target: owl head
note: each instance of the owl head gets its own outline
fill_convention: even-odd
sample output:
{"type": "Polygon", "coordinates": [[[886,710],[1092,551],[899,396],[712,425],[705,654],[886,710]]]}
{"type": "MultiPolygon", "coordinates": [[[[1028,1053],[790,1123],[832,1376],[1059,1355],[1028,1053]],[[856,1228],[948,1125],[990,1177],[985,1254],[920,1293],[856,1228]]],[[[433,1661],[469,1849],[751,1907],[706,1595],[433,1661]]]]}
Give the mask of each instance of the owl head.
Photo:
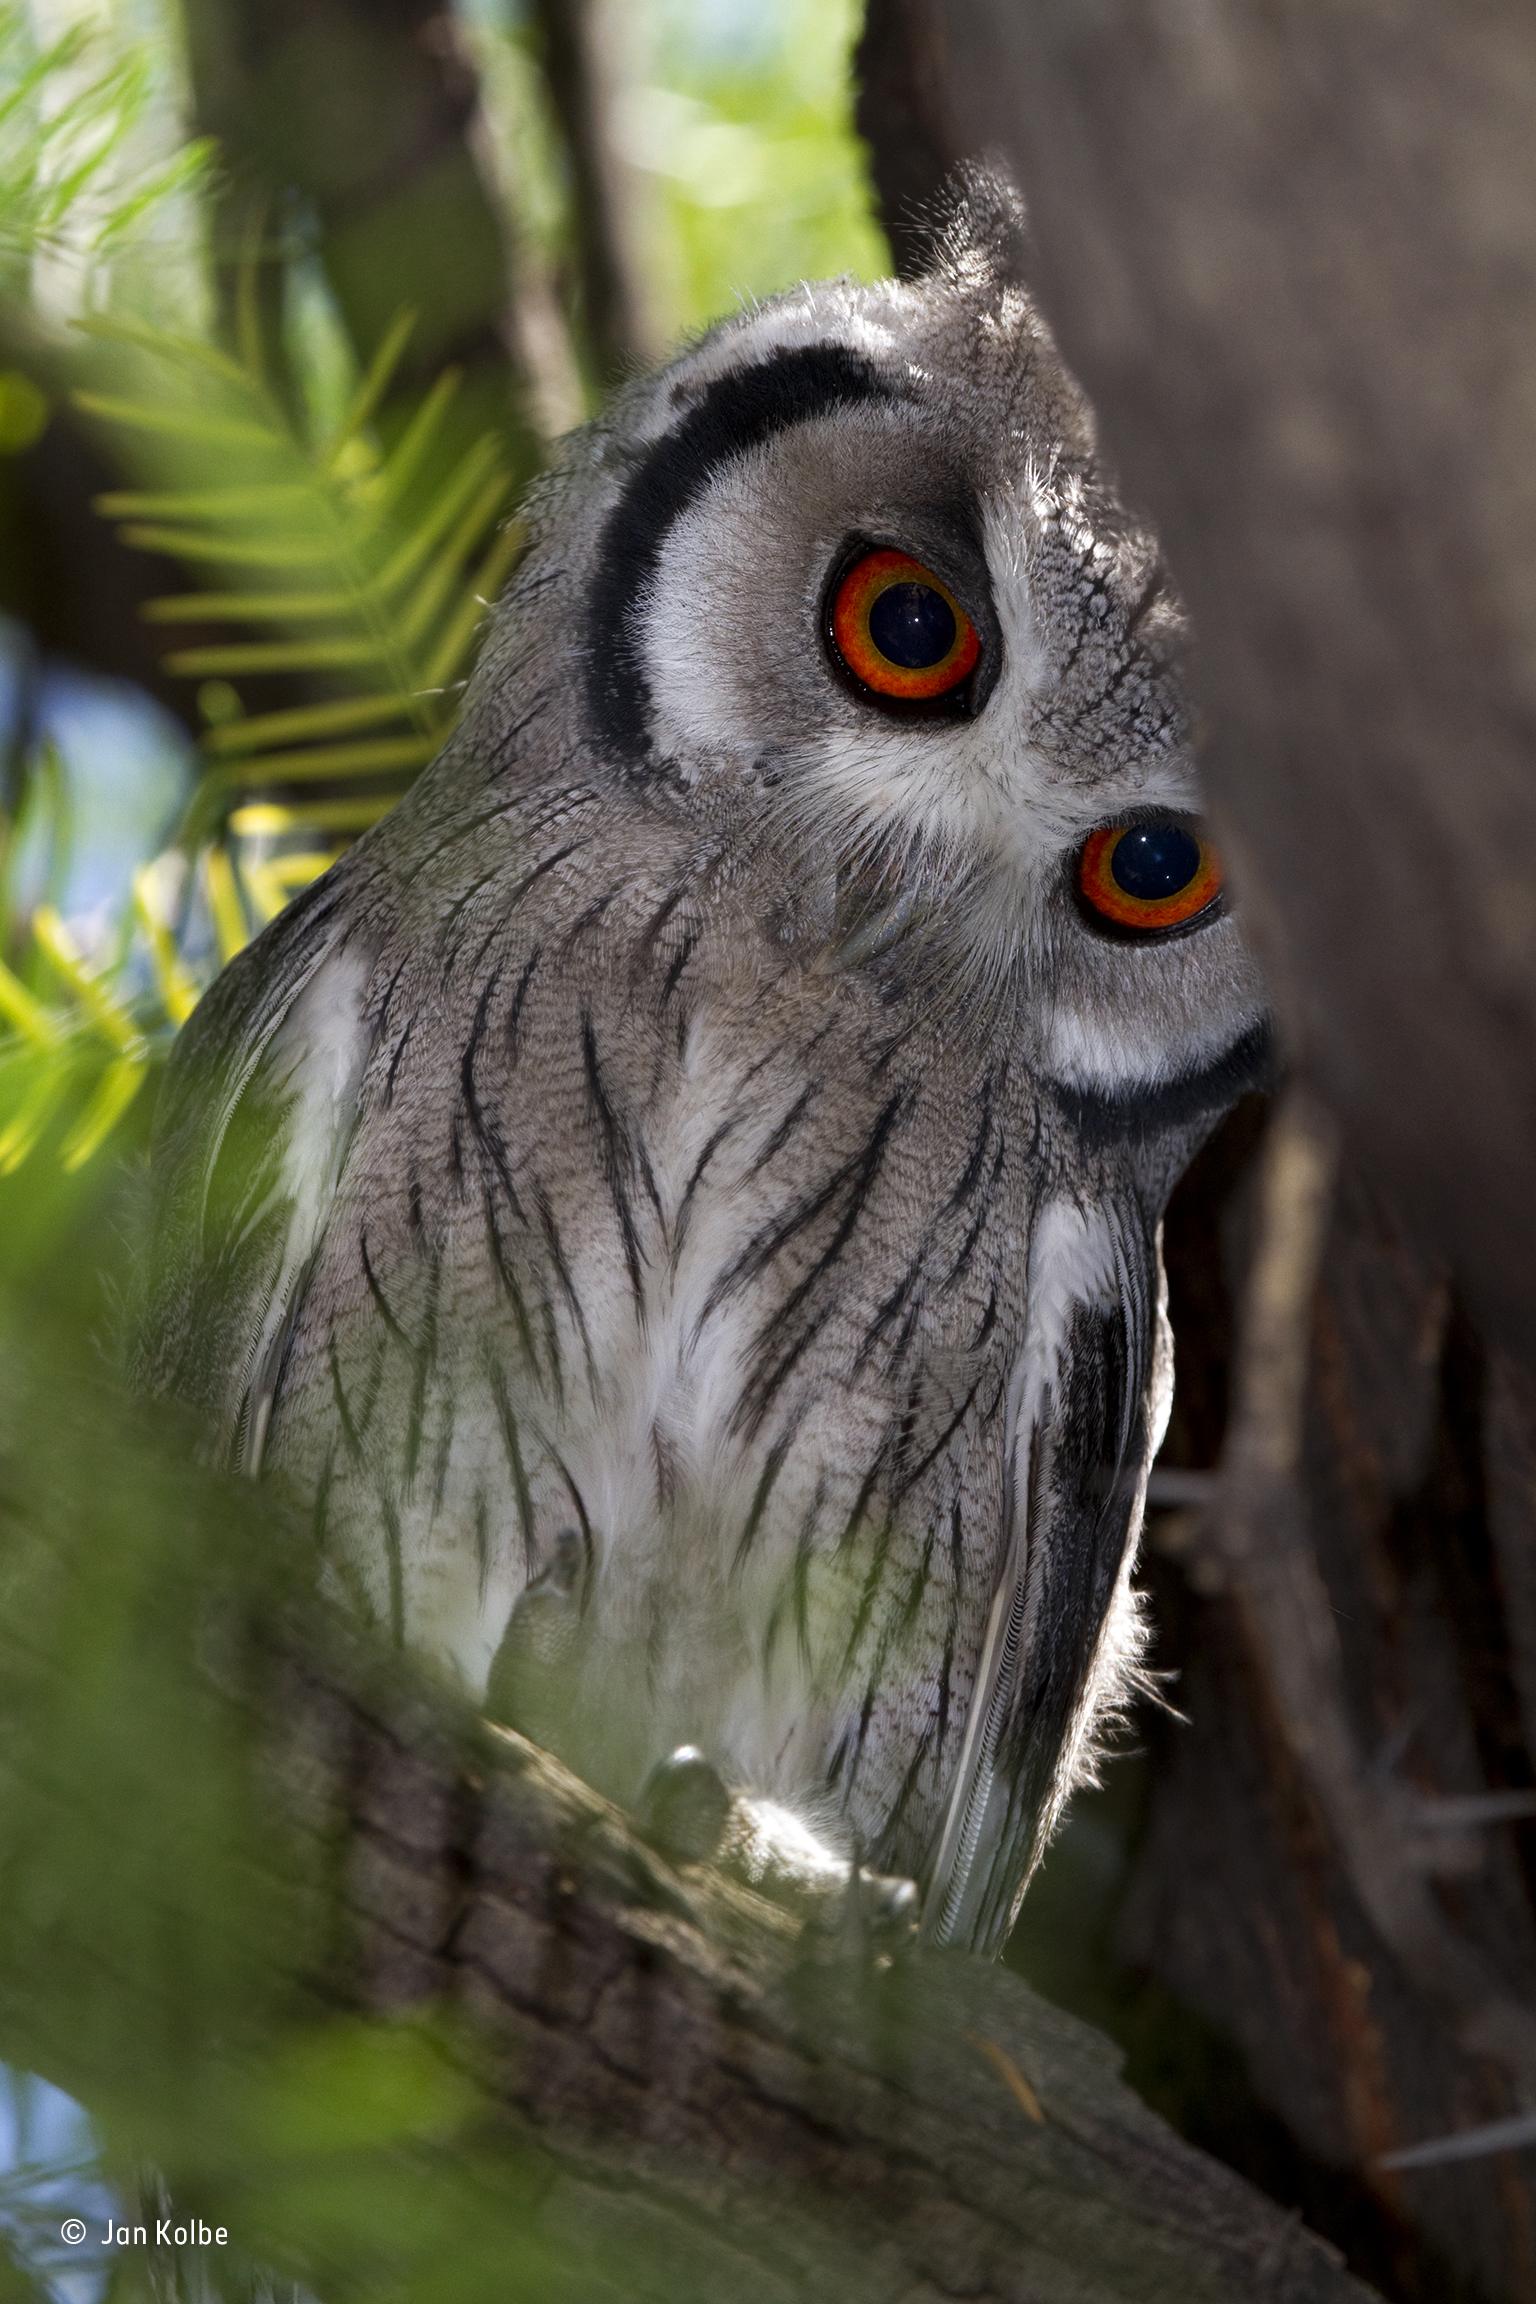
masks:
{"type": "Polygon", "coordinates": [[[963,1010],[1010,996],[1026,1053],[1063,1094],[1143,1106],[1226,1070],[1262,1036],[1263,993],[1229,906],[1220,860],[1203,827],[1180,657],[1184,623],[1151,534],[1121,503],[1098,458],[1092,415],[1020,279],[1021,209],[1007,185],[977,174],[963,185],[922,280],[808,285],[721,323],[667,367],[628,386],[602,423],[577,436],[530,506],[532,547],[489,640],[466,718],[465,750],[504,760],[533,662],[565,723],[560,751],[659,807],[692,814],[738,852],[769,850],[778,864],[783,929],[860,964],[895,945],[963,1010]]]}

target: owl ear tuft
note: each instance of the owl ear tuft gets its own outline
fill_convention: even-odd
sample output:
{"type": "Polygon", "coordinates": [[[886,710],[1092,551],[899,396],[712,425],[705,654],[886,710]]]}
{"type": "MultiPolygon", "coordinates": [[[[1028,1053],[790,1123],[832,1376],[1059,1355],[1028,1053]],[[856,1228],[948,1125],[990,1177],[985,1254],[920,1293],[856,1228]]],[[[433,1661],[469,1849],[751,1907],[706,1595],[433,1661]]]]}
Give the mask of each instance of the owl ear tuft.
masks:
{"type": "Polygon", "coordinates": [[[990,158],[963,163],[948,181],[932,226],[928,278],[966,296],[992,303],[1008,288],[1023,287],[1026,278],[1027,220],[1024,199],[1001,160],[990,158]]]}

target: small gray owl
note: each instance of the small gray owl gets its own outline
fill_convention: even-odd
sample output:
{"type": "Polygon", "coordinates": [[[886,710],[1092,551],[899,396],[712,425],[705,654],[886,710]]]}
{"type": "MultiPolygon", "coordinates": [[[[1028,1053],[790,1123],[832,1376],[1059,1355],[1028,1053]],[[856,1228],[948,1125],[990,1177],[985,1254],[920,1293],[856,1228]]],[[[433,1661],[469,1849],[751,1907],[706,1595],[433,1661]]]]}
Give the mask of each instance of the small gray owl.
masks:
{"type": "Polygon", "coordinates": [[[1172,1182],[1261,1058],[1263,997],[1200,825],[1174,604],[1151,536],[1123,511],[1097,461],[1090,415],[1018,279],[1018,218],[1006,192],[977,179],[917,285],[812,285],[730,319],[574,437],[527,507],[530,548],[492,620],[454,739],[401,805],[224,972],[186,1031],[166,1089],[143,1376],[198,1408],[220,1452],[302,1497],[335,1590],[481,1697],[494,1679],[584,1776],[624,1803],[683,1745],[822,1845],[917,1881],[931,1937],[996,1948],[1134,1644],[1131,1557],[1171,1386],[1157,1234],[1172,1182]]]}

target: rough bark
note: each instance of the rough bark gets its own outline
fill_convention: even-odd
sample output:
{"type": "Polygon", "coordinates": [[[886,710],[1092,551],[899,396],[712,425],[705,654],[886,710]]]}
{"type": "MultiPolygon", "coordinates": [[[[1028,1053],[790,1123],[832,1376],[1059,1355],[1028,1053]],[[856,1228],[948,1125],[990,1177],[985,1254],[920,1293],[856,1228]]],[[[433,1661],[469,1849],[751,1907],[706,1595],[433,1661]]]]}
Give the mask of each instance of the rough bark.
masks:
{"type": "Polygon", "coordinates": [[[928,2304],[959,2295],[983,2304],[1368,2304],[1368,2295],[1301,2226],[1156,2121],[1120,2081],[1114,2049],[1001,1969],[952,1955],[857,1958],[811,1949],[785,1912],[709,1867],[668,1868],[622,1818],[531,1745],[500,1729],[468,1737],[464,1720],[423,1695],[355,1689],[329,1667],[293,1673],[281,1709],[291,1739],[279,1777],[307,1832],[347,1851],[340,1874],[349,1924],[323,1999],[391,2012],[423,2005],[460,2014],[486,2104],[511,2156],[537,2152],[547,2172],[540,2236],[566,2266],[618,2215],[626,2227],[627,2298],[928,2304]]]}
{"type": "MultiPolygon", "coordinates": [[[[1528,1407],[1456,1309],[1444,1277],[1358,1178],[1344,1177],[1299,1218],[1311,1235],[1298,1251],[1274,1205],[1287,1161],[1330,1163],[1286,1115],[1253,1214],[1261,1242],[1222,1477],[1207,1505],[1152,1525],[1161,1661],[1177,1663],[1181,1721],[1154,1725],[1146,1832],[1128,1870],[1117,1933],[1121,1959],[1174,1993],[1241,2054],[1251,2113],[1217,2137],[1194,2091],[1157,2091],[1181,2125],[1296,2201],[1394,2296],[1435,2304],[1450,2298],[1522,2299],[1536,2288],[1536,2168],[1528,2151],[1397,2169],[1394,2154],[1498,2123],[1530,2100],[1536,1941],[1530,1861],[1531,1749],[1516,1697],[1521,1613],[1530,1611],[1528,1407]],[[1291,2150],[1278,2156],[1258,2114],[1282,2127],[1291,2150]],[[1509,1546],[1506,1531],[1523,1512],[1523,1545],[1509,1546]]],[[[1176,1242],[1175,1277],[1220,1292],[1210,1207],[1185,1213],[1198,1235],[1176,1242]]],[[[1203,1455],[1202,1404],[1185,1402],[1185,1453],[1203,1455]]]]}
{"type": "Polygon", "coordinates": [[[1402,0],[1390,9],[1309,0],[872,0],[861,54],[863,124],[887,206],[920,214],[961,158],[1000,151],[1033,212],[1036,287],[1099,408],[1108,454],[1157,518],[1198,636],[1210,801],[1262,947],[1293,1056],[1316,1084],[1340,1137],[1323,1155],[1285,1123],[1261,1191],[1238,1135],[1176,1202],[1169,1238],[1180,1384],[1171,1452],[1205,1470],[1180,1512],[1154,1519],[1148,1573],[1184,1720],[1152,1721],[1141,1837],[1121,1850],[1119,2022],[1134,2074],[1180,2125],[1310,2214],[1397,2298],[1519,2300],[1536,2291],[1536,2158],[1476,2134],[1532,2100],[1536,1407],[1527,1365],[1536,1304],[1536,786],[1529,773],[1536,605],[1526,535],[1530,377],[1536,332],[1536,21],[1498,1],[1469,17],[1402,0]],[[1276,1185],[1286,1133],[1303,1170],[1313,1161],[1312,1215],[1299,1224],[1276,1185]],[[1428,2138],[1433,2165],[1386,2164],[1428,2138]]]}
{"type": "Polygon", "coordinates": [[[1371,1173],[1404,1199],[1494,1330],[1518,1353],[1536,1349],[1536,1234],[1528,1199],[1536,1158],[1536,777],[1536,574],[1528,547],[1536,472],[1529,450],[1536,355],[1536,17],[1518,0],[1448,11],[1429,0],[1361,8],[1354,0],[950,0],[873,0],[866,39],[866,128],[878,146],[891,121],[890,62],[873,71],[870,51],[903,45],[925,122],[948,124],[936,161],[995,147],[1013,161],[1033,210],[1039,288],[1132,492],[1156,517],[1200,634],[1210,796],[1288,1025],[1371,1173]]]}

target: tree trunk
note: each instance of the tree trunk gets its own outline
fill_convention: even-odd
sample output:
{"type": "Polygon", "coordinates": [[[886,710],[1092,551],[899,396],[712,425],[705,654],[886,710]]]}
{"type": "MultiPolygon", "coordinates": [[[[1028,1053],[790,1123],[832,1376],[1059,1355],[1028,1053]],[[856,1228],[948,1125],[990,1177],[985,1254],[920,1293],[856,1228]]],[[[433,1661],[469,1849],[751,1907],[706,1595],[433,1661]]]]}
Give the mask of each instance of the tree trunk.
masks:
{"type": "Polygon", "coordinates": [[[1242,1339],[1222,1481],[1153,1526],[1149,1571],[1187,1725],[1152,1723],[1145,1826],[1120,1884],[1125,2037],[1170,1990],[1186,2013],[1185,2051],[1209,2033],[1238,2055],[1247,2102],[1221,2123],[1189,2083],[1132,2065],[1180,2124],[1298,2201],[1397,2297],[1519,2300],[1536,2290],[1536,2126],[1516,2116],[1533,2101],[1532,1687],[1536,1674],[1532,1397],[1519,1363],[1536,1345],[1536,899],[1533,888],[1536,590],[1529,559],[1529,389],[1536,320],[1536,22],[1512,4],[1454,17],[1420,0],[1385,11],[1298,0],[1098,0],[870,0],[860,114],[884,198],[920,208],[959,158],[1000,150],[1030,200],[1042,301],[1100,411],[1108,454],[1157,520],[1195,617],[1208,794],[1295,1058],[1324,1100],[1283,1113],[1262,1175],[1218,1148],[1175,1205],[1168,1232],[1180,1376],[1171,1459],[1209,1469],[1224,1436],[1227,1335],[1242,1339]]]}
{"type": "Polygon", "coordinates": [[[217,215],[218,257],[231,307],[242,293],[274,306],[265,334],[275,362],[282,361],[278,317],[288,260],[312,239],[352,346],[365,365],[403,310],[415,313],[414,332],[381,421],[389,432],[396,400],[406,410],[450,363],[463,373],[453,435],[461,442],[490,427],[510,437],[515,464],[530,471],[538,461],[541,412],[557,407],[569,422],[574,406],[569,350],[547,286],[496,195],[482,157],[478,82],[450,10],[439,0],[189,0],[187,30],[198,125],[219,138],[228,185],[217,215]]]}
{"type": "Polygon", "coordinates": [[[1365,9],[1350,0],[1027,0],[873,0],[864,49],[864,127],[877,151],[892,130],[896,87],[915,86],[936,171],[960,154],[999,149],[1015,166],[1031,206],[1045,308],[1101,414],[1111,457],[1160,527],[1199,632],[1210,795],[1289,1029],[1370,1170],[1411,1205],[1416,1230],[1446,1254],[1481,1315],[1513,1350],[1536,1352],[1536,1237],[1528,1191],[1536,1163],[1536,790],[1536,571],[1527,543],[1536,515],[1530,378],[1536,373],[1536,20],[1521,0],[1493,0],[1470,15],[1423,0],[1365,9]]]}

